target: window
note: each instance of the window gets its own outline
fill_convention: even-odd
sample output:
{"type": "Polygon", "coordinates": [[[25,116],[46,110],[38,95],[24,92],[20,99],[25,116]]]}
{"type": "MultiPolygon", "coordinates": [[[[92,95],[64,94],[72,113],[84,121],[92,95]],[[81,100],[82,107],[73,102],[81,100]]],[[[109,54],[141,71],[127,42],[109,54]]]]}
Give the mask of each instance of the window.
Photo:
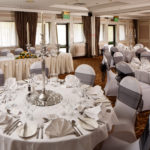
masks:
{"type": "Polygon", "coordinates": [[[75,24],[73,25],[74,37],[74,41],[75,43],[84,42],[84,37],[83,28],[83,24],[75,24]]]}
{"type": "Polygon", "coordinates": [[[99,41],[104,41],[104,24],[101,24],[100,26],[100,30],[99,41]]]}
{"type": "Polygon", "coordinates": [[[59,47],[59,51],[64,52],[68,52],[69,42],[69,41],[68,37],[69,39],[68,34],[68,24],[57,24],[57,38],[60,49],[59,47]]]}
{"type": "MultiPolygon", "coordinates": [[[[42,24],[41,23],[37,23],[37,27],[36,36],[36,45],[40,45],[41,43],[41,36],[42,30],[41,32],[42,28],[42,24]]],[[[45,26],[45,43],[48,44],[50,43],[50,23],[46,23],[45,26]]]]}
{"type": "Polygon", "coordinates": [[[0,22],[0,47],[10,47],[17,46],[17,39],[16,32],[15,23],[13,22],[0,22]]]}
{"type": "Polygon", "coordinates": [[[119,40],[121,41],[125,40],[125,25],[119,25],[119,40]]]}

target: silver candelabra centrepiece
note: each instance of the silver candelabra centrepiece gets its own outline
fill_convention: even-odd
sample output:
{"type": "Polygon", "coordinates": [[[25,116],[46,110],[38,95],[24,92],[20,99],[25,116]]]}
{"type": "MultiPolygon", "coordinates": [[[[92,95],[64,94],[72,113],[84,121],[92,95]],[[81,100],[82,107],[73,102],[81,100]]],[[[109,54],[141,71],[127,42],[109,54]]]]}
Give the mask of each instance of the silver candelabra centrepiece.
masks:
{"type": "Polygon", "coordinates": [[[60,103],[63,98],[59,93],[55,93],[54,91],[46,89],[45,81],[46,77],[46,72],[45,57],[47,57],[47,48],[45,42],[44,34],[41,34],[42,43],[41,44],[41,59],[42,69],[41,67],[42,71],[42,90],[36,90],[32,92],[30,92],[27,96],[27,101],[34,105],[41,106],[49,106],[54,105],[58,103],[60,103]]]}

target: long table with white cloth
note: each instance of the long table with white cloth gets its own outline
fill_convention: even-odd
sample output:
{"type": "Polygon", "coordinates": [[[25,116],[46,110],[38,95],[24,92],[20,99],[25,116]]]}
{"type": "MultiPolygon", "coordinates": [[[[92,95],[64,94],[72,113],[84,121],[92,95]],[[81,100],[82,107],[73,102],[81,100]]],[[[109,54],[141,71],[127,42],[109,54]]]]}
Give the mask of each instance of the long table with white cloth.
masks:
{"type": "MultiPolygon", "coordinates": [[[[17,80],[22,80],[28,78],[29,76],[30,65],[35,62],[41,60],[41,58],[33,58],[31,59],[21,59],[11,60],[7,59],[0,61],[0,67],[3,71],[4,72],[5,80],[10,77],[16,77],[17,80]]],[[[73,61],[72,57],[70,53],[60,53],[58,56],[54,57],[50,56],[45,58],[46,63],[46,67],[49,69],[49,73],[52,74],[56,73],[59,74],[69,73],[74,71],[73,61]]]]}

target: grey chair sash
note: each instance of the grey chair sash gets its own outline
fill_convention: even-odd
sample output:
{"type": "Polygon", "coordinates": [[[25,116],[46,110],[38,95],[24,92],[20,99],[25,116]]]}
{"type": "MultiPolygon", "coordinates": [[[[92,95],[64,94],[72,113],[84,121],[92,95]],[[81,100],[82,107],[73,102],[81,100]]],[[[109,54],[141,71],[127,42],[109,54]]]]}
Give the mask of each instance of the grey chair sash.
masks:
{"type": "Polygon", "coordinates": [[[95,75],[92,75],[83,73],[75,72],[76,78],[77,76],[80,80],[80,82],[81,82],[88,85],[92,85],[93,87],[95,79],[95,75]]]}
{"type": "Polygon", "coordinates": [[[0,52],[0,55],[3,56],[8,56],[6,55],[10,52],[7,51],[5,52],[0,52]]]}
{"type": "Polygon", "coordinates": [[[17,55],[21,55],[19,54],[23,51],[15,51],[14,54],[17,55]]]}
{"type": "Polygon", "coordinates": [[[150,150],[150,115],[147,123],[146,126],[146,127],[141,137],[139,142],[140,148],[140,150],[150,150]]]}
{"type": "Polygon", "coordinates": [[[143,107],[141,105],[142,99],[142,95],[138,93],[124,87],[120,85],[119,84],[118,95],[118,100],[122,102],[132,108],[138,110],[139,108],[139,106],[143,107]]]}
{"type": "Polygon", "coordinates": [[[4,84],[4,74],[0,74],[0,86],[3,86],[4,84]]]}
{"type": "Polygon", "coordinates": [[[141,58],[145,58],[149,60],[150,60],[150,56],[141,56],[141,58]]]}
{"type": "MultiPolygon", "coordinates": [[[[42,68],[37,68],[35,69],[30,69],[30,74],[42,74],[42,68]]],[[[45,67],[46,74],[47,78],[49,73],[47,72],[49,72],[47,67],[46,69],[45,67]]]]}

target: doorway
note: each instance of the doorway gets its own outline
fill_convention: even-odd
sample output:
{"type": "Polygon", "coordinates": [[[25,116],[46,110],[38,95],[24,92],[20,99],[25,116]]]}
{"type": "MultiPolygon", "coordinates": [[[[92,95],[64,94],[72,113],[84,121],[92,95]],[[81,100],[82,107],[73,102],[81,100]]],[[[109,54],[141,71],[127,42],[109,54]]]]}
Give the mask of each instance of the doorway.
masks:
{"type": "Polygon", "coordinates": [[[64,52],[65,52],[65,53],[69,51],[69,35],[68,30],[69,32],[68,28],[68,24],[57,24],[57,39],[59,46],[59,51],[64,52]]]}
{"type": "Polygon", "coordinates": [[[116,26],[114,25],[108,25],[108,44],[111,46],[109,47],[114,46],[116,45],[116,26]]]}

